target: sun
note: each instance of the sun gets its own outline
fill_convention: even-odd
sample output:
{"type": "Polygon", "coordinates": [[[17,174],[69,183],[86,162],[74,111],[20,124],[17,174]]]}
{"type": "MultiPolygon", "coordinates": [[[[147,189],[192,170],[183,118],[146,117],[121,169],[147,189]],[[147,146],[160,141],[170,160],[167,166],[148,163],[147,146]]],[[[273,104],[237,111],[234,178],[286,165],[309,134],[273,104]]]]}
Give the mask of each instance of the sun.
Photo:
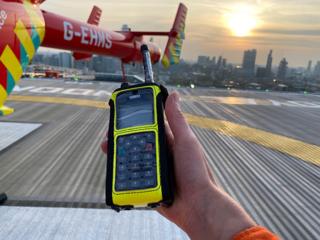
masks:
{"type": "Polygon", "coordinates": [[[247,5],[241,5],[243,6],[238,6],[232,10],[232,11],[225,15],[227,25],[230,29],[233,35],[239,37],[243,37],[250,36],[253,29],[257,27],[258,23],[258,19],[254,8],[247,5]]]}

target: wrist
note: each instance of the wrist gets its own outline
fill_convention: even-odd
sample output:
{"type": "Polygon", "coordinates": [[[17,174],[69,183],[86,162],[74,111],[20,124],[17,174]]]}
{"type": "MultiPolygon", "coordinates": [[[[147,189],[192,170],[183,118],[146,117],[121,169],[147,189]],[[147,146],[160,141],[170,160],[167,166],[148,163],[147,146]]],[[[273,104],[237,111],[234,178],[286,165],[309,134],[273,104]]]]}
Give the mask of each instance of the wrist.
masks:
{"type": "Polygon", "coordinates": [[[190,213],[188,221],[186,221],[183,228],[188,235],[192,239],[232,239],[233,236],[242,231],[251,227],[255,226],[255,224],[245,211],[231,198],[223,191],[211,183],[208,188],[203,189],[200,193],[197,193],[197,197],[191,205],[190,213]]]}

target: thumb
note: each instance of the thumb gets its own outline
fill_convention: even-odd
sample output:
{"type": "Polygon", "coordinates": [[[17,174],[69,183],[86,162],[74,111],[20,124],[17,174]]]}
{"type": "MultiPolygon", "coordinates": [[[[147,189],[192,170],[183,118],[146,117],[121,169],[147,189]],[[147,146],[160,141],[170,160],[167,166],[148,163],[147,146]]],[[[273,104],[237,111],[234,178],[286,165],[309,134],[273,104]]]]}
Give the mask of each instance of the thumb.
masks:
{"type": "Polygon", "coordinates": [[[188,138],[192,135],[192,132],[181,110],[180,105],[180,98],[179,94],[175,91],[167,98],[165,112],[169,125],[174,136],[175,141],[179,141],[183,139],[188,138]]]}

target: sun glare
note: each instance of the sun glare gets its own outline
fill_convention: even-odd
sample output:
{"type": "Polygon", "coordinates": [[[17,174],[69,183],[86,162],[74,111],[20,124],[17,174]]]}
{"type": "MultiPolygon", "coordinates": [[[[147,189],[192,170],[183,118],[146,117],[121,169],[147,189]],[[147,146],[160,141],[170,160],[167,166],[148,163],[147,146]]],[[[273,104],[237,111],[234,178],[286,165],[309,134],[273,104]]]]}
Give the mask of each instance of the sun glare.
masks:
{"type": "Polygon", "coordinates": [[[232,32],[233,35],[239,37],[243,37],[250,36],[252,30],[257,26],[258,22],[258,20],[254,8],[249,6],[239,6],[231,11],[230,13],[226,14],[226,21],[228,26],[232,32]]]}

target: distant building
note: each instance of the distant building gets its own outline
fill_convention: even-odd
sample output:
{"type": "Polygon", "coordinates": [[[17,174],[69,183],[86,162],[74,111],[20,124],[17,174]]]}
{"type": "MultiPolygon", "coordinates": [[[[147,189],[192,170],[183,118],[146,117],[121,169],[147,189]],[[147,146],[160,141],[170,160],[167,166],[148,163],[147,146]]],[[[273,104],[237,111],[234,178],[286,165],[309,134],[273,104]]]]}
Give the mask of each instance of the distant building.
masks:
{"type": "Polygon", "coordinates": [[[272,64],[273,60],[272,53],[274,51],[270,50],[268,55],[267,60],[266,67],[259,67],[257,68],[256,77],[260,79],[261,80],[267,80],[271,78],[273,74],[272,73],[272,64]]]}
{"type": "Polygon", "coordinates": [[[273,58],[272,56],[273,50],[270,50],[269,54],[268,55],[267,62],[266,66],[265,77],[271,77],[272,75],[272,66],[273,58]]]}
{"type": "Polygon", "coordinates": [[[267,74],[267,69],[264,67],[259,67],[258,66],[257,71],[256,77],[260,79],[265,78],[267,74]]]}
{"type": "Polygon", "coordinates": [[[211,63],[213,66],[216,65],[216,57],[212,57],[211,63]]]}
{"type": "Polygon", "coordinates": [[[312,67],[312,62],[313,61],[309,60],[307,68],[307,72],[310,73],[311,73],[312,67]]]}
{"type": "Polygon", "coordinates": [[[242,64],[243,74],[245,77],[253,77],[255,72],[255,68],[256,58],[257,53],[256,49],[251,49],[253,50],[246,50],[244,53],[243,60],[242,64]]]}
{"type": "Polygon", "coordinates": [[[314,74],[316,77],[320,77],[320,61],[317,61],[317,62],[314,69],[314,74]]]}
{"type": "Polygon", "coordinates": [[[217,69],[221,69],[222,67],[223,61],[222,56],[219,56],[216,66],[217,69]]]}
{"type": "Polygon", "coordinates": [[[281,80],[285,80],[286,78],[288,67],[288,63],[286,59],[287,58],[283,58],[280,63],[278,69],[277,77],[281,80]]]}
{"type": "Polygon", "coordinates": [[[199,56],[198,59],[198,63],[197,61],[198,65],[202,66],[206,66],[210,65],[210,57],[206,56],[199,56]]]}
{"type": "Polygon", "coordinates": [[[36,53],[33,59],[32,58],[32,63],[35,64],[39,64],[43,63],[44,55],[41,53],[36,53]]]}
{"type": "Polygon", "coordinates": [[[109,72],[109,71],[108,67],[109,68],[111,64],[109,64],[108,59],[107,61],[106,57],[100,56],[96,56],[92,59],[93,63],[93,67],[92,71],[93,70],[96,72],[105,73],[109,72]]]}
{"type": "Polygon", "coordinates": [[[222,67],[225,69],[227,66],[227,60],[228,59],[224,58],[222,60],[222,67]]]}
{"type": "Polygon", "coordinates": [[[60,53],[59,54],[59,65],[64,68],[72,68],[73,66],[73,60],[71,54],[72,53],[62,52],[60,53]]]}
{"type": "Polygon", "coordinates": [[[76,60],[78,61],[74,61],[74,68],[85,71],[88,71],[90,68],[90,61],[86,60],[76,60]]]}
{"type": "Polygon", "coordinates": [[[58,66],[56,67],[60,66],[59,61],[59,56],[56,54],[52,54],[50,55],[46,55],[44,59],[45,64],[47,65],[54,66],[58,66]]]}

